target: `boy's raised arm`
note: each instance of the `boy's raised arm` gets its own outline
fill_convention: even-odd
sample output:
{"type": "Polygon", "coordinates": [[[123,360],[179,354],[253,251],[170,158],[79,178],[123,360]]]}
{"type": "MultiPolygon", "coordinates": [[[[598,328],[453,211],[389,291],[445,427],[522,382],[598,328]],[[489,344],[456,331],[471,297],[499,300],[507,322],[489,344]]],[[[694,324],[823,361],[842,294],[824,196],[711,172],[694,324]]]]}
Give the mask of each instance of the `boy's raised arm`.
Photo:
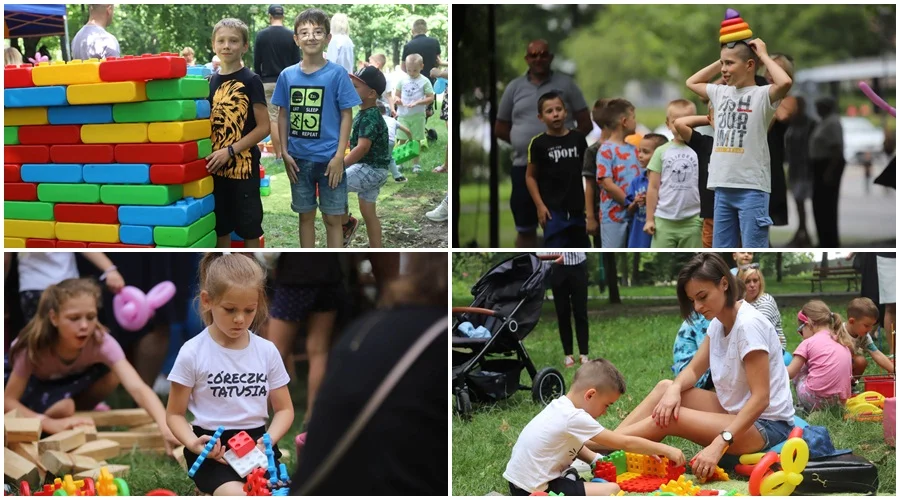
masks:
{"type": "Polygon", "coordinates": [[[764,65],[774,81],[769,90],[769,94],[770,102],[774,103],[784,98],[792,87],[792,80],[785,70],[769,56],[765,42],[758,38],[747,43],[756,53],[760,60],[764,65]]]}
{"type": "Polygon", "coordinates": [[[663,456],[674,462],[676,466],[682,466],[685,462],[685,458],[681,450],[665,444],[656,442],[640,437],[619,434],[612,430],[606,429],[591,438],[588,444],[589,449],[606,450],[612,449],[649,455],[656,455],[663,456]]]}
{"type": "Polygon", "coordinates": [[[687,87],[696,94],[704,99],[708,99],[709,97],[707,93],[706,86],[712,79],[717,74],[721,71],[721,60],[717,60],[708,66],[700,70],[689,78],[686,82],[687,87]]]}
{"type": "Polygon", "coordinates": [[[692,116],[688,116],[679,118],[675,120],[674,124],[677,133],[684,142],[689,142],[694,128],[700,126],[709,125],[709,120],[707,116],[703,115],[696,115],[692,116]]]}

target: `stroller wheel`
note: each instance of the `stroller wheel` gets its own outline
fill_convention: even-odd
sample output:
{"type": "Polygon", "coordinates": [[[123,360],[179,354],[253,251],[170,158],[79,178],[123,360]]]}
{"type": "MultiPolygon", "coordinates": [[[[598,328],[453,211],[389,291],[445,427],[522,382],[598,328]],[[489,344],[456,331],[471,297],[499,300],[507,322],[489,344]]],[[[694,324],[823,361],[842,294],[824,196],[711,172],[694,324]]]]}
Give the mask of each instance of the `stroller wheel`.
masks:
{"type": "Polygon", "coordinates": [[[552,400],[557,398],[565,393],[565,382],[561,373],[554,368],[549,367],[543,369],[537,373],[533,380],[532,392],[533,400],[538,403],[545,405],[549,404],[552,400]]]}
{"type": "Polygon", "coordinates": [[[464,420],[470,420],[471,417],[472,407],[470,396],[467,389],[461,388],[456,390],[456,405],[455,409],[458,415],[464,420]]]}

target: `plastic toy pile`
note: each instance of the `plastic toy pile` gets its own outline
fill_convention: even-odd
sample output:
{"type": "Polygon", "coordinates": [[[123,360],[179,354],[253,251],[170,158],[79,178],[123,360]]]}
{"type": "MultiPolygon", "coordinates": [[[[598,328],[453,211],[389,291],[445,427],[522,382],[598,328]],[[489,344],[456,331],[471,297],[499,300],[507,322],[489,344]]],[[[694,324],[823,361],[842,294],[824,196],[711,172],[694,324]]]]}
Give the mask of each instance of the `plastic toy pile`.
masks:
{"type": "MultiPolygon", "coordinates": [[[[646,455],[616,451],[605,457],[595,464],[593,482],[616,482],[623,492],[640,493],[652,493],[665,496],[673,495],[682,496],[708,496],[733,495],[735,493],[716,490],[703,490],[684,478],[685,466],[676,467],[666,458],[657,459],[646,455]]],[[[726,481],[730,479],[723,469],[717,467],[714,475],[701,481],[706,482],[719,480],[726,481]]]]}
{"type": "MultiPolygon", "coordinates": [[[[246,432],[242,431],[228,440],[228,449],[224,456],[225,461],[243,478],[247,479],[244,490],[248,496],[288,496],[290,489],[290,481],[286,465],[276,463],[271,438],[268,433],[263,435],[263,443],[265,447],[265,452],[261,451],[251,437],[246,432]]],[[[188,475],[192,478],[221,437],[224,427],[219,427],[189,470],[188,475]]]]}

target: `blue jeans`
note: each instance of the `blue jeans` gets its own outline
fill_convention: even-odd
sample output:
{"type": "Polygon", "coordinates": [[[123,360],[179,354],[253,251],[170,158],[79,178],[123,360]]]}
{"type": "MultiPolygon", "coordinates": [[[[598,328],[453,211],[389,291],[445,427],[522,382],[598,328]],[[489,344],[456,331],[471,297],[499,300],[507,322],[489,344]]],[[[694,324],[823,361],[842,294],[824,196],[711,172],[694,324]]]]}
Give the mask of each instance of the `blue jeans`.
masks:
{"type": "Polygon", "coordinates": [[[763,438],[765,443],[761,450],[762,451],[766,450],[787,440],[790,433],[793,429],[795,423],[791,422],[778,421],[772,420],[760,419],[753,423],[763,438]]]}
{"type": "Polygon", "coordinates": [[[297,184],[291,184],[292,201],[291,206],[292,210],[298,213],[307,213],[319,208],[324,215],[342,215],[346,213],[347,197],[347,179],[346,172],[338,186],[332,189],[329,185],[328,178],[325,174],[327,167],[327,162],[313,162],[293,157],[299,169],[297,184]],[[316,187],[318,187],[318,203],[316,196],[316,187]]]}
{"type": "Polygon", "coordinates": [[[773,224],[768,211],[770,194],[762,191],[750,189],[722,188],[715,188],[713,248],[740,248],[749,249],[769,247],[769,226],[773,224]]]}

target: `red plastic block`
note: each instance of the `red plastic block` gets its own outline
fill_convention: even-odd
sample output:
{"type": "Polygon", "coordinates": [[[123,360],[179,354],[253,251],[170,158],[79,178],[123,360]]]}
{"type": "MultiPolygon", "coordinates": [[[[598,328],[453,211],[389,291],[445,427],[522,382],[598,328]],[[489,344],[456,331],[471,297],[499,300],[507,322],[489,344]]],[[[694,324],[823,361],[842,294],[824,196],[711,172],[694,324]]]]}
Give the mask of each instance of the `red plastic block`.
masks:
{"type": "Polygon", "coordinates": [[[668,480],[677,480],[679,476],[685,474],[685,467],[683,466],[676,467],[669,461],[667,461],[667,465],[666,478],[668,480]]]}
{"type": "Polygon", "coordinates": [[[265,479],[266,470],[262,468],[255,468],[247,478],[244,486],[244,490],[247,496],[271,496],[271,491],[267,488],[268,484],[266,477],[265,479]]]}
{"type": "Polygon", "coordinates": [[[52,163],[73,163],[77,164],[98,163],[113,163],[115,160],[114,154],[115,150],[115,145],[89,144],[80,144],[76,145],[52,145],[49,152],[52,163]]]}
{"type": "Polygon", "coordinates": [[[26,248],[56,248],[58,240],[54,239],[49,239],[28,238],[26,241],[26,248]]]}
{"type": "Polygon", "coordinates": [[[133,144],[121,144],[115,146],[115,159],[117,163],[138,163],[161,164],[181,164],[191,162],[197,159],[198,152],[196,141],[191,141],[184,143],[133,144]]]}
{"type": "Polygon", "coordinates": [[[199,159],[188,163],[178,164],[155,164],[150,166],[150,179],[152,184],[183,184],[194,181],[210,175],[206,167],[207,163],[205,159],[199,159]]]}
{"type": "Polygon", "coordinates": [[[228,446],[239,458],[244,456],[251,451],[256,444],[254,440],[243,430],[228,440],[228,446]]]}
{"type": "Polygon", "coordinates": [[[694,495],[697,496],[719,496],[719,491],[717,490],[700,490],[694,495]]]}
{"type": "Polygon", "coordinates": [[[13,145],[11,146],[4,146],[4,157],[6,162],[23,164],[24,163],[35,163],[44,164],[49,163],[49,146],[27,145],[13,145]]]}
{"type": "Polygon", "coordinates": [[[65,241],[61,240],[57,242],[57,248],[87,248],[87,242],[65,241]]]}
{"type": "Polygon", "coordinates": [[[20,170],[21,164],[4,164],[4,183],[20,183],[21,181],[20,170]]]}
{"type": "Polygon", "coordinates": [[[139,245],[116,243],[102,243],[92,242],[87,245],[88,248],[155,248],[155,245],[139,245]]]}
{"type": "Polygon", "coordinates": [[[117,224],[118,220],[117,211],[118,207],[114,205],[92,204],[79,204],[59,203],[53,206],[54,219],[58,222],[92,223],[99,224],[117,224]]]}
{"type": "Polygon", "coordinates": [[[157,55],[145,54],[137,56],[109,57],[99,65],[99,73],[101,80],[105,82],[118,82],[138,80],[163,79],[172,79],[186,76],[187,69],[186,60],[177,54],[164,52],[157,55]]]}
{"type": "Polygon", "coordinates": [[[80,131],[81,125],[35,125],[33,126],[21,126],[19,129],[19,143],[25,145],[43,145],[66,144],[81,144],[80,131]]]}
{"type": "Polygon", "coordinates": [[[260,165],[259,170],[259,178],[261,179],[265,177],[265,167],[262,165],[260,165]]]}
{"type": "Polygon", "coordinates": [[[4,200],[9,201],[37,201],[37,184],[33,183],[4,183],[4,200]]]}
{"type": "Polygon", "coordinates": [[[653,476],[640,476],[640,477],[624,481],[619,484],[620,488],[625,491],[630,492],[645,493],[657,490],[661,485],[669,481],[665,478],[653,476]]]}
{"type": "MultiPolygon", "coordinates": [[[[232,240],[231,243],[231,248],[245,248],[245,242],[242,240],[232,240]]],[[[259,237],[260,244],[260,248],[265,248],[265,241],[264,236],[259,237]]]]}
{"type": "Polygon", "coordinates": [[[594,477],[603,479],[609,482],[616,482],[616,468],[614,463],[610,462],[598,462],[595,467],[594,473],[594,477]]]}
{"type": "Polygon", "coordinates": [[[31,72],[34,67],[30,64],[17,65],[6,65],[4,72],[4,88],[14,88],[33,87],[35,86],[32,79],[31,72]]]}

